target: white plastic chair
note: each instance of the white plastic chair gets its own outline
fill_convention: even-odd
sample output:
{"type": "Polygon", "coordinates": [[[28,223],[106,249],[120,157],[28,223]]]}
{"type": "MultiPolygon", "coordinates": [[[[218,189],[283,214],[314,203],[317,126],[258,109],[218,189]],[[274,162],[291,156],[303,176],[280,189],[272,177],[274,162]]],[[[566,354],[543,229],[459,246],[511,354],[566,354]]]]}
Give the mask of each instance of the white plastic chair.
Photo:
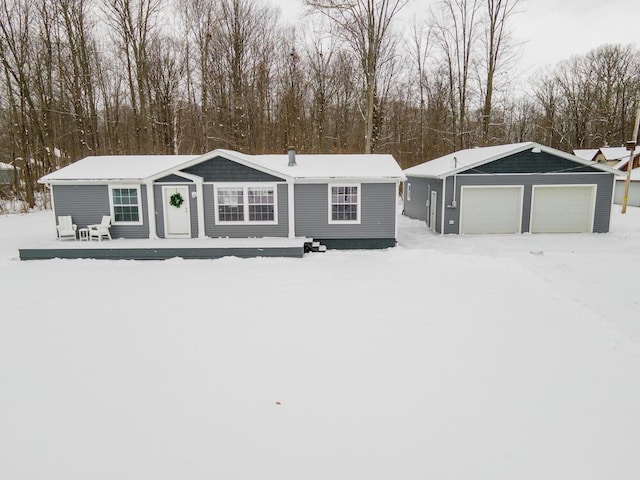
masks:
{"type": "Polygon", "coordinates": [[[77,225],[73,224],[71,216],[58,216],[57,234],[60,240],[71,239],[76,240],[76,235],[77,225]]]}
{"type": "Polygon", "coordinates": [[[107,215],[102,217],[101,223],[99,224],[88,225],[87,227],[89,230],[89,241],[95,238],[99,241],[101,241],[103,237],[107,237],[110,241],[112,238],[109,231],[111,220],[111,216],[107,215]]]}

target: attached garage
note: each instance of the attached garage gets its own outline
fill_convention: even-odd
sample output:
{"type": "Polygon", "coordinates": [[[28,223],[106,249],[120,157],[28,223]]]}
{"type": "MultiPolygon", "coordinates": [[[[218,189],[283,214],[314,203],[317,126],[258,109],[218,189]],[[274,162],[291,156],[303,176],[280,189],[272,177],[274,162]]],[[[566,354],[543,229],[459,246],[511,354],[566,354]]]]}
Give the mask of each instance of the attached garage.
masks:
{"type": "Polygon", "coordinates": [[[534,185],[532,194],[531,233],[579,233],[592,232],[597,188],[596,185],[534,185]]]}
{"type": "Polygon", "coordinates": [[[432,160],[405,170],[407,184],[411,184],[412,196],[404,199],[404,214],[412,218],[423,220],[429,225],[429,219],[435,219],[434,230],[439,233],[469,234],[504,233],[549,233],[608,232],[609,227],[615,179],[621,173],[611,168],[534,142],[521,143],[463,150],[432,160]],[[434,204],[428,200],[435,194],[439,200],[434,204]],[[435,206],[436,210],[432,216],[430,210],[435,206]]]}
{"type": "Polygon", "coordinates": [[[491,186],[463,186],[461,190],[460,223],[460,233],[466,234],[483,233],[519,233],[521,229],[523,186],[501,186],[497,187],[491,186]]]}

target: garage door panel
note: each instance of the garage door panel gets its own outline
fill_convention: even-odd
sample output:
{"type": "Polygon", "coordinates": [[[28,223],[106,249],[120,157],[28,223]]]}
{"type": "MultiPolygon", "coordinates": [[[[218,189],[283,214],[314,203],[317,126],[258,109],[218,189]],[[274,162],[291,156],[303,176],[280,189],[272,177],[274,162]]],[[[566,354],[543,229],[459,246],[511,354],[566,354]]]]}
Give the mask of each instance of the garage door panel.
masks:
{"type": "Polygon", "coordinates": [[[521,229],[523,186],[508,186],[506,187],[462,187],[461,210],[461,233],[465,234],[480,233],[519,233],[521,229]]]}
{"type": "Polygon", "coordinates": [[[593,219],[595,207],[596,189],[595,185],[574,185],[570,186],[533,186],[533,192],[531,222],[531,233],[576,233],[591,232],[593,228],[593,219]]]}

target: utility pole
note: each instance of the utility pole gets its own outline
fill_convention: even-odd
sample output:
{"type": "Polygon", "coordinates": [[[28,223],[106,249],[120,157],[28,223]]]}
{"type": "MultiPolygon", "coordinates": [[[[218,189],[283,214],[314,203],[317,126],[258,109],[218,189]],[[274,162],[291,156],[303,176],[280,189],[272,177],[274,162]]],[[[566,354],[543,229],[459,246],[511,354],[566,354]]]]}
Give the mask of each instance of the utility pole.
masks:
{"type": "Polygon", "coordinates": [[[628,163],[627,166],[627,176],[625,181],[624,192],[622,202],[622,208],[621,213],[626,214],[631,177],[634,156],[637,143],[638,132],[640,125],[640,108],[638,108],[636,112],[635,125],[634,127],[632,140],[626,143],[627,149],[630,150],[628,163]]]}

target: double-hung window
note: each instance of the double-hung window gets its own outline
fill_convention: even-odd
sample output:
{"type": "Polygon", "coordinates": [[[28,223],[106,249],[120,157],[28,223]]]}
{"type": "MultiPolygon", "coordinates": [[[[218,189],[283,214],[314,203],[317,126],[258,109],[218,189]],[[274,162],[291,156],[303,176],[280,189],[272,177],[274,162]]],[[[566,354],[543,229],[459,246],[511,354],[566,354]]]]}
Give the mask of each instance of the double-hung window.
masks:
{"type": "Polygon", "coordinates": [[[223,224],[277,224],[277,190],[275,185],[231,185],[227,186],[215,186],[215,199],[216,223],[223,224]]]}
{"type": "Polygon", "coordinates": [[[329,223],[360,223],[361,214],[360,199],[360,185],[329,185],[329,223]]]}
{"type": "Polygon", "coordinates": [[[141,199],[140,190],[140,186],[109,186],[109,193],[111,212],[113,224],[121,224],[138,225],[142,224],[141,199]]]}

